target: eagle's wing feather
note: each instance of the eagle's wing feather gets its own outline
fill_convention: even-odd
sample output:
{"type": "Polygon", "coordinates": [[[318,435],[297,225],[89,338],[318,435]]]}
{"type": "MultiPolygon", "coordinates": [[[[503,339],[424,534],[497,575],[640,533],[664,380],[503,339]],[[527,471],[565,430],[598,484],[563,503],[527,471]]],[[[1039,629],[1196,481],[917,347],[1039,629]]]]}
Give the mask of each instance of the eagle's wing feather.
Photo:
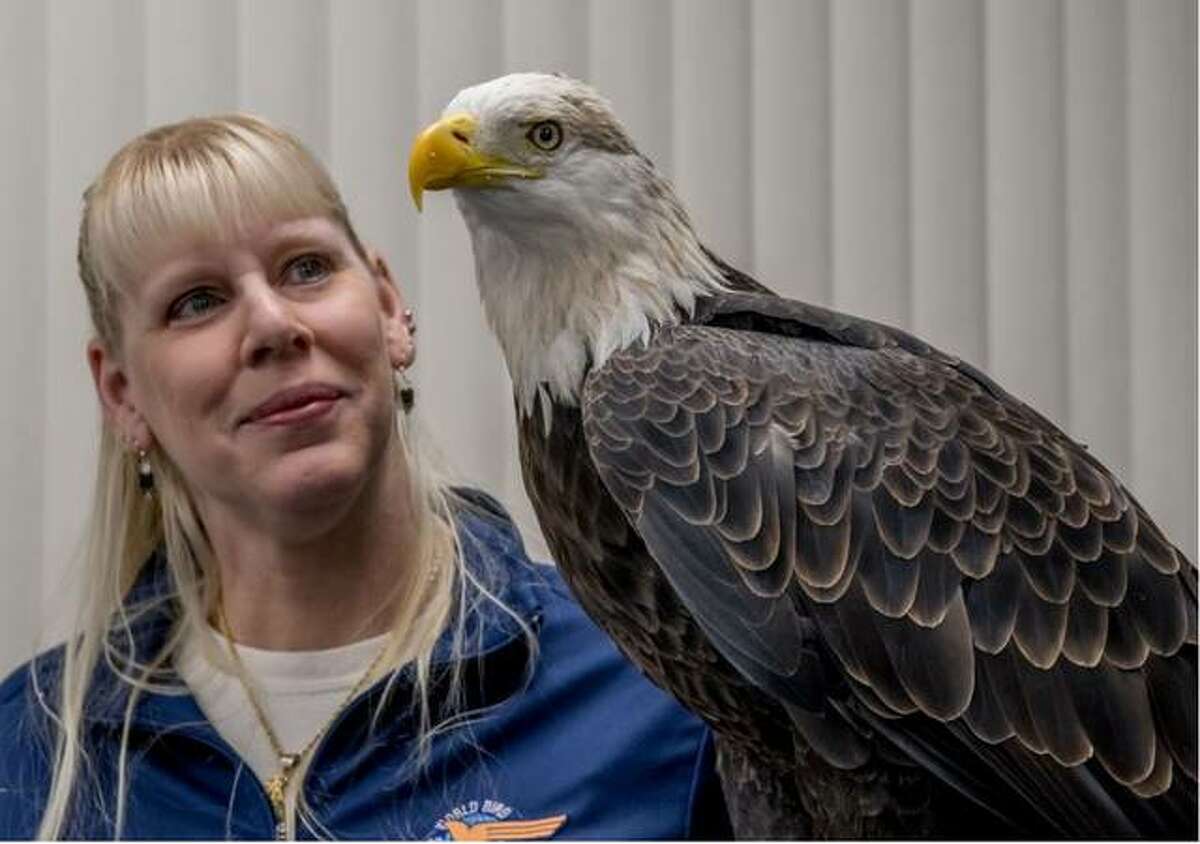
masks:
{"type": "MultiPolygon", "coordinates": [[[[1196,618],[1194,567],[1169,544],[1125,489],[1081,447],[982,375],[901,332],[773,297],[738,293],[700,306],[709,325],[664,327],[650,344],[623,349],[587,378],[582,406],[588,445],[600,475],[699,624],[723,655],[752,681],[790,706],[801,730],[832,682],[821,654],[832,652],[861,712],[902,732],[904,715],[917,712],[960,729],[968,745],[1011,739],[1068,767],[1095,755],[1112,776],[1144,795],[1166,789],[1177,766],[1196,776],[1195,648],[1196,618]]],[[[834,764],[855,764],[863,749],[840,734],[831,741],[834,764]]]]}

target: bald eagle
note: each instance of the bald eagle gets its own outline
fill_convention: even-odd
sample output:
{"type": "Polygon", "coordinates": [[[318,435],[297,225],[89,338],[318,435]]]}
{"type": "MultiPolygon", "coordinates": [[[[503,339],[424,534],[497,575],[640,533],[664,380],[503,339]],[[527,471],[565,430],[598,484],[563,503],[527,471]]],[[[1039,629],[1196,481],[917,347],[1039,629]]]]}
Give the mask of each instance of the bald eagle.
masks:
{"type": "Polygon", "coordinates": [[[426,190],[451,189],[472,240],[479,294],[514,384],[524,482],[553,555],[581,605],[647,675],[714,728],[723,786],[738,837],[1061,837],[1197,836],[1196,572],[1124,486],[1079,444],[974,367],[894,328],[778,296],[705,249],[669,183],[636,148],[604,99],[579,81],[551,75],[515,74],[465,89],[413,143],[408,176],[418,208],[426,190]]]}

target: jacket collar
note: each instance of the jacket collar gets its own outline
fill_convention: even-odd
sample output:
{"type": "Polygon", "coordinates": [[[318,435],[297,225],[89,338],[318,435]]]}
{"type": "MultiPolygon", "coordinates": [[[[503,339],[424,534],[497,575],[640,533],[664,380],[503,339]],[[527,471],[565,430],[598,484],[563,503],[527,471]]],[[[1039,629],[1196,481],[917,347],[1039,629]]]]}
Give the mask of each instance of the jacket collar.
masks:
{"type": "MultiPolygon", "coordinates": [[[[530,656],[523,627],[537,633],[542,618],[542,594],[547,585],[537,566],[528,559],[520,537],[507,514],[495,500],[476,490],[455,490],[464,504],[455,508],[455,518],[466,568],[512,612],[479,595],[477,590],[466,590],[474,596],[461,631],[452,622],[435,645],[433,656],[434,696],[440,680],[448,677],[457,635],[463,655],[463,687],[470,709],[497,703],[516,692],[527,674],[512,667],[528,664],[530,656]]],[[[178,616],[174,582],[161,550],[149,559],[124,602],[131,617],[125,650],[131,645],[139,661],[147,661],[162,649],[178,616]]],[[[212,731],[195,701],[173,670],[166,670],[159,679],[178,688],[175,692],[146,692],[138,703],[132,726],[156,731],[197,729],[212,731]]],[[[129,688],[103,660],[94,675],[87,720],[97,726],[122,727],[129,688]]],[[[392,700],[405,701],[404,687],[412,682],[410,670],[402,669],[392,700]]],[[[378,682],[358,703],[381,696],[387,678],[378,682]]]]}

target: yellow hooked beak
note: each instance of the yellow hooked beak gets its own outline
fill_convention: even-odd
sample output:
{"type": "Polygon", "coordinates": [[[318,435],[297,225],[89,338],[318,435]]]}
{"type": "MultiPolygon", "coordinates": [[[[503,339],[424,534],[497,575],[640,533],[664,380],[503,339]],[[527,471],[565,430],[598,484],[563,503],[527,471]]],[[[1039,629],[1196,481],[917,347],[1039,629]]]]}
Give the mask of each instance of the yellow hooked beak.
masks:
{"type": "Polygon", "coordinates": [[[542,177],[542,173],[535,169],[515,164],[501,157],[489,155],[478,150],[474,144],[477,128],[477,120],[471,114],[459,113],[445,117],[429,126],[418,135],[412,146],[409,161],[409,179],[411,195],[418,210],[422,209],[423,191],[460,187],[495,187],[511,178],[533,179],[542,177]]]}

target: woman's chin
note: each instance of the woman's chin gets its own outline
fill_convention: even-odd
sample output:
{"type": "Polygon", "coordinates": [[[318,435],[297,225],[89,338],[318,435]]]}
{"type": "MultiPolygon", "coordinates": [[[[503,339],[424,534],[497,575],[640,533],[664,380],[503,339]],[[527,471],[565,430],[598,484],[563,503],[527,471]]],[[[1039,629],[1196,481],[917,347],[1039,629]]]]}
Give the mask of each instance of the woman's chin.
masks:
{"type": "Polygon", "coordinates": [[[277,533],[292,540],[314,537],[333,529],[365,502],[369,490],[383,481],[383,468],[393,462],[385,459],[386,443],[378,446],[376,437],[355,432],[298,447],[236,453],[233,459],[214,460],[203,466],[193,466],[196,475],[204,474],[197,498],[204,515],[237,523],[256,532],[277,533]]]}
{"type": "Polygon", "coordinates": [[[261,506],[286,518],[289,513],[311,519],[319,514],[344,512],[358,497],[367,481],[368,467],[362,455],[346,454],[345,450],[329,449],[310,449],[312,453],[287,455],[262,472],[252,485],[258,488],[261,506]]]}

